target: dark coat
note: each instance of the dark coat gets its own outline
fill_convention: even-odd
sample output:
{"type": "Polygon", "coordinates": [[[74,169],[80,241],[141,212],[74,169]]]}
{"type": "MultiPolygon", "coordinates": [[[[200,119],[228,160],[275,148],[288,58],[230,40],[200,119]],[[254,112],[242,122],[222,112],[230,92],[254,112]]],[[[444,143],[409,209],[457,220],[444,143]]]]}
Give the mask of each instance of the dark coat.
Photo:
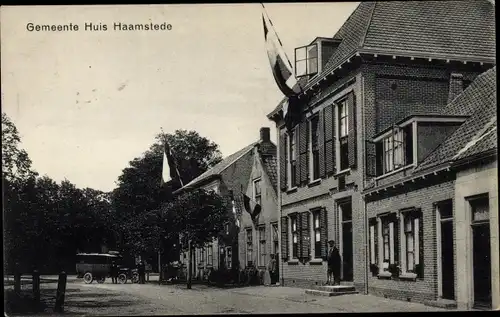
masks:
{"type": "Polygon", "coordinates": [[[329,267],[333,269],[334,272],[340,271],[341,263],[341,257],[339,251],[335,246],[334,248],[330,249],[328,253],[328,259],[327,257],[328,265],[329,267]]]}

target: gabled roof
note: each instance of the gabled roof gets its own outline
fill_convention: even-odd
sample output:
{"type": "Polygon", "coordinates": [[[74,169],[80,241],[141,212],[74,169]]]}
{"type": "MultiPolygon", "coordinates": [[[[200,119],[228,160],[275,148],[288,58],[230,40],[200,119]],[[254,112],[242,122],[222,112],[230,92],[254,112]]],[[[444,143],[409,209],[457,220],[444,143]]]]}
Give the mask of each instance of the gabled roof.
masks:
{"type": "Polygon", "coordinates": [[[263,164],[264,166],[263,167],[270,180],[273,187],[276,192],[277,192],[278,173],[277,170],[277,159],[276,155],[271,155],[273,156],[268,156],[262,157],[263,164]]]}
{"type": "Polygon", "coordinates": [[[184,190],[182,189],[192,188],[196,185],[213,177],[219,176],[223,171],[234,163],[244,155],[253,149],[259,142],[255,142],[230,155],[225,158],[220,162],[199,176],[194,179],[190,182],[182,187],[179,191],[184,190]]]}
{"type": "Polygon", "coordinates": [[[496,115],[497,111],[496,98],[496,66],[477,77],[472,84],[443,109],[443,114],[466,115],[471,115],[455,132],[425,158],[415,169],[415,171],[425,170],[434,166],[460,159],[496,148],[496,115]]]}
{"type": "MultiPolygon", "coordinates": [[[[494,5],[486,0],[476,0],[444,1],[399,1],[361,2],[332,39],[342,40],[320,74],[312,78],[308,83],[303,83],[306,89],[316,84],[348,59],[352,57],[357,53],[373,53],[430,58],[437,58],[474,61],[495,61],[495,24],[494,5]]],[[[281,109],[282,102],[267,116],[270,117],[281,109]]]]}

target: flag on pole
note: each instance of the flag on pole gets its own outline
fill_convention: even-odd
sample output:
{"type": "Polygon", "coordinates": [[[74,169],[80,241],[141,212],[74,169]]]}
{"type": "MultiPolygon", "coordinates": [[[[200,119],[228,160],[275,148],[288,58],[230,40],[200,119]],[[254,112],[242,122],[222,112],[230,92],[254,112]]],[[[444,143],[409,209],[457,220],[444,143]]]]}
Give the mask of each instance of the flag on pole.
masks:
{"type": "Polygon", "coordinates": [[[260,214],[261,210],[262,209],[260,204],[253,200],[248,196],[244,194],[242,194],[243,196],[243,200],[245,209],[250,215],[252,219],[254,219],[260,214]]]}
{"type": "Polygon", "coordinates": [[[279,88],[286,97],[297,94],[302,90],[298,83],[297,78],[295,77],[292,65],[286,54],[281,41],[267,13],[263,4],[262,5],[262,14],[264,33],[266,43],[266,47],[269,60],[273,75],[279,88]]]}
{"type": "Polygon", "coordinates": [[[178,169],[173,156],[169,144],[165,138],[164,144],[163,157],[162,180],[162,185],[174,179],[176,179],[180,182],[181,186],[184,186],[178,169]]]}

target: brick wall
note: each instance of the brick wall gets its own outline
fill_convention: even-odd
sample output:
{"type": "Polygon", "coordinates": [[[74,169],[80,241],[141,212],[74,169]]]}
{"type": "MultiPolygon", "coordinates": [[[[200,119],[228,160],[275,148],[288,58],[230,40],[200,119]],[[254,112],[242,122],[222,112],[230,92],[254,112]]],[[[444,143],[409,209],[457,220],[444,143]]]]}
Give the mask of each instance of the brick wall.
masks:
{"type": "MultiPolygon", "coordinates": [[[[422,302],[426,300],[435,300],[437,297],[437,260],[438,260],[436,240],[436,212],[434,203],[454,198],[454,180],[447,178],[434,178],[431,184],[428,180],[421,180],[421,183],[415,184],[413,189],[409,186],[405,187],[401,193],[384,197],[379,197],[374,200],[367,200],[366,206],[368,218],[376,217],[379,214],[387,212],[397,212],[402,209],[414,207],[421,208],[423,215],[422,223],[423,227],[423,244],[424,278],[413,281],[393,279],[380,279],[369,274],[368,288],[370,293],[380,296],[403,300],[408,300],[418,302],[422,302]]],[[[400,257],[404,255],[401,252],[401,247],[402,241],[399,244],[399,251],[400,257]]]]}

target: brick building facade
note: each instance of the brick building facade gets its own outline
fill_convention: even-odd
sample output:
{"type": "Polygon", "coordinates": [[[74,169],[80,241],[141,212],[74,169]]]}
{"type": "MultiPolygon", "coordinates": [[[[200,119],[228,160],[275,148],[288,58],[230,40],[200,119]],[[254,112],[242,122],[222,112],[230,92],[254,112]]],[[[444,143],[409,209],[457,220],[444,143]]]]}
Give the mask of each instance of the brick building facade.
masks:
{"type": "Polygon", "coordinates": [[[455,209],[447,203],[456,196],[455,174],[428,165],[429,157],[446,158],[449,153],[436,151],[470,119],[471,113],[446,113],[446,107],[482,74],[495,65],[494,6],[488,1],[454,1],[450,2],[362,2],[333,38],[318,38],[303,48],[296,49],[296,70],[301,60],[305,58],[307,65],[299,80],[303,88],[297,108],[288,110],[295,111],[296,121],[292,129],[286,127],[283,109],[284,100],[267,116],[277,125],[279,179],[278,202],[281,215],[280,223],[281,277],[284,285],[310,286],[323,284],[326,279],[326,244],[328,240],[336,240],[342,257],[341,278],[363,292],[413,301],[436,301],[439,296],[438,259],[436,243],[436,206],[455,209]],[[396,280],[392,273],[398,265],[402,270],[396,280]],[[396,184],[411,178],[403,187],[396,184]],[[403,249],[405,238],[412,241],[403,249]]]}
{"type": "MultiPolygon", "coordinates": [[[[219,163],[180,189],[176,194],[196,188],[202,188],[206,190],[212,190],[228,201],[228,213],[235,221],[228,224],[222,238],[216,239],[202,248],[197,248],[193,251],[192,276],[198,279],[204,279],[209,269],[225,268],[231,270],[238,270],[243,269],[250,263],[259,266],[269,260],[269,254],[276,251],[277,247],[274,242],[278,238],[273,232],[274,225],[277,221],[276,185],[277,181],[276,146],[270,141],[270,128],[260,128],[260,140],[249,145],[225,158],[219,163]],[[259,215],[253,221],[243,204],[242,193],[250,197],[252,207],[257,203],[262,207],[259,215]]],[[[180,255],[180,260],[187,269],[188,265],[187,251],[180,255]]]]}

